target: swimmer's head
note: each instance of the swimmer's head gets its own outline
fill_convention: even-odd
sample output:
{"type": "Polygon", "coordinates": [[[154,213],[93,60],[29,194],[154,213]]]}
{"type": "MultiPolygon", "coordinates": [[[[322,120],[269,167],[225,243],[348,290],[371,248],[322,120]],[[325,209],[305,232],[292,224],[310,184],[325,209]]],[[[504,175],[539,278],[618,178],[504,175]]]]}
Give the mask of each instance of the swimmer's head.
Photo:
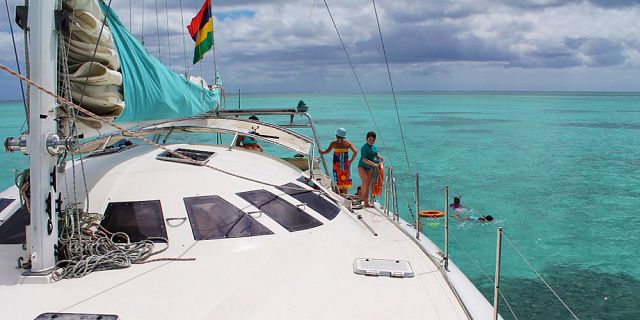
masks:
{"type": "Polygon", "coordinates": [[[460,198],[458,197],[454,197],[454,204],[460,204],[460,198]]]}
{"type": "Polygon", "coordinates": [[[486,215],[488,216],[485,216],[481,218],[479,218],[479,221],[483,221],[490,222],[494,220],[494,218],[490,215],[486,215]]]}

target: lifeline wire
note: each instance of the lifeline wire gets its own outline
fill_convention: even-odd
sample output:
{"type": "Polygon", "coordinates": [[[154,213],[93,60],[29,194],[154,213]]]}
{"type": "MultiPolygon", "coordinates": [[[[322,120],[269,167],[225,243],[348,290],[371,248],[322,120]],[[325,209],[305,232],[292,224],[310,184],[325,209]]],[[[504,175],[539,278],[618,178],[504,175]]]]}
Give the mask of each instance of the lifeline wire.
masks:
{"type": "MultiPolygon", "coordinates": [[[[450,233],[450,234],[456,243],[460,248],[465,255],[480,271],[487,279],[490,282],[495,286],[495,282],[485,271],[469,253],[465,249],[458,240],[453,233],[450,233]]],[[[502,292],[503,291],[499,289],[498,291],[514,318],[517,320],[518,318],[502,292]]]]}
{"type": "Polygon", "coordinates": [[[536,270],[528,260],[512,242],[503,232],[503,234],[506,240],[529,267],[553,294],[562,304],[576,320],[580,320],[579,319],[571,309],[551,287],[542,277],[536,270]]]}

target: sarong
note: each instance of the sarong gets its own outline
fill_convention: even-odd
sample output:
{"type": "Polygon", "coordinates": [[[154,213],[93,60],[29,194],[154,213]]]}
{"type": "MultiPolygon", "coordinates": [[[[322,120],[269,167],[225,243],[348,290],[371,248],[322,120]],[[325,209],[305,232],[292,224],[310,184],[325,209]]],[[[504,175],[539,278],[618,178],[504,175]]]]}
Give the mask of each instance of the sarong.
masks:
{"type": "Polygon", "coordinates": [[[333,162],[333,174],[338,188],[343,189],[348,189],[352,187],[352,180],[350,174],[349,149],[334,149],[333,162]]]}
{"type": "Polygon", "coordinates": [[[373,169],[372,183],[371,192],[372,196],[381,196],[382,192],[384,177],[384,171],[383,164],[381,161],[379,169],[373,169]]]}

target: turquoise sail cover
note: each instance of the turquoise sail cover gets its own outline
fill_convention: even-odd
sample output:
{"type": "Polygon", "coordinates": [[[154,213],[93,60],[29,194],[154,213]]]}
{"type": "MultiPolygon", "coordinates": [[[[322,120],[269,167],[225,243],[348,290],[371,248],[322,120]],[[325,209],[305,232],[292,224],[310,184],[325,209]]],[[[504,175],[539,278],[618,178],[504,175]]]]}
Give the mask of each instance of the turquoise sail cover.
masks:
{"type": "Polygon", "coordinates": [[[212,110],[220,100],[220,89],[208,90],[191,82],[184,77],[173,72],[165,66],[157,59],[149,54],[141,44],[129,33],[113,10],[108,7],[100,0],[101,9],[107,18],[107,23],[114,39],[116,50],[119,56],[123,81],[125,108],[123,112],[115,121],[120,122],[128,122],[180,118],[198,115],[212,110]]]}

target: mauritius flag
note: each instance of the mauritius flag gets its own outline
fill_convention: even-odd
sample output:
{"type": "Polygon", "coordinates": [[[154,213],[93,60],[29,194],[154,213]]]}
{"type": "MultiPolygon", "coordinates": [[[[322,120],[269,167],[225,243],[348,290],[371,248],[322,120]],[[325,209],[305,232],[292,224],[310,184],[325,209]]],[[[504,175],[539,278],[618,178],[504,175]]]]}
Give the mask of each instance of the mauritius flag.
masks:
{"type": "Polygon", "coordinates": [[[193,63],[194,65],[203,58],[205,53],[213,47],[213,20],[211,6],[211,0],[205,0],[205,2],[197,14],[192,20],[190,24],[187,28],[192,38],[195,42],[195,49],[193,63]]]}

